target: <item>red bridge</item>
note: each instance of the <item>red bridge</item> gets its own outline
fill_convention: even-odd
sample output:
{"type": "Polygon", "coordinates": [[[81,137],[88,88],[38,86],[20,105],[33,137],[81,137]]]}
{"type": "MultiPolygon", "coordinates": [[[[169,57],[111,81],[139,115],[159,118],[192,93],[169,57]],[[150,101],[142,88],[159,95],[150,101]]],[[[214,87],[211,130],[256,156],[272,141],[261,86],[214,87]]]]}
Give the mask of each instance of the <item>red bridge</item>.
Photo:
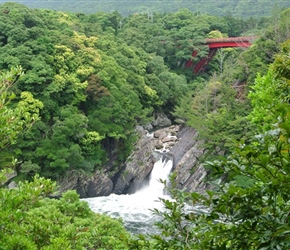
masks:
{"type": "MultiPolygon", "coordinates": [[[[246,36],[248,37],[244,37],[222,38],[212,38],[206,39],[205,44],[208,45],[209,51],[208,56],[201,59],[198,63],[194,64],[193,60],[188,60],[185,66],[187,68],[193,68],[193,72],[196,74],[203,72],[209,63],[216,53],[219,48],[241,47],[250,47],[255,39],[258,37],[254,36],[250,36],[252,37],[246,36]]],[[[198,53],[197,51],[193,51],[192,54],[192,58],[196,57],[198,53]]]]}

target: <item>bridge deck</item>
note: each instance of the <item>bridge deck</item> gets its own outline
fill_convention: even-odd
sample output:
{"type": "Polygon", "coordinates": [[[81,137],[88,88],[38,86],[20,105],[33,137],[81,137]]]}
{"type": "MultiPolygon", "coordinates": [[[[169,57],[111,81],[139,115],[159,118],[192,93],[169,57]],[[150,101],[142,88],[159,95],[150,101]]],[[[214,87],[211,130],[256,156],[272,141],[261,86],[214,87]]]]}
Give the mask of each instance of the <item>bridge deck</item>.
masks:
{"type": "Polygon", "coordinates": [[[223,38],[210,38],[206,39],[206,43],[209,47],[210,48],[217,48],[236,47],[247,47],[251,46],[251,45],[256,38],[257,37],[252,36],[249,36],[245,37],[241,37],[223,38]]]}

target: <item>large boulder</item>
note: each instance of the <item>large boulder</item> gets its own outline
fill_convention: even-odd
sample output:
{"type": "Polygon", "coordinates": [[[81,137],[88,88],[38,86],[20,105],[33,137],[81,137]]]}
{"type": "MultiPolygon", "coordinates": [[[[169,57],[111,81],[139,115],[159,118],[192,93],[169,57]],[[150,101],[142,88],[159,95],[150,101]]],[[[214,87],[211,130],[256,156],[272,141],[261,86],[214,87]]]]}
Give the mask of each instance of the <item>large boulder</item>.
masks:
{"type": "Polygon", "coordinates": [[[58,180],[58,193],[53,196],[58,197],[64,192],[71,190],[76,190],[78,194],[79,194],[81,198],[93,197],[102,196],[107,196],[111,194],[113,189],[113,183],[111,179],[105,173],[101,171],[97,171],[91,176],[84,175],[80,173],[75,171],[71,171],[70,173],[58,180]]]}
{"type": "Polygon", "coordinates": [[[152,123],[153,126],[156,127],[167,127],[172,125],[172,123],[170,119],[163,113],[156,113],[155,118],[152,123]]]}
{"type": "Polygon", "coordinates": [[[156,112],[154,115],[154,117],[153,121],[145,126],[145,129],[150,131],[154,129],[156,129],[168,127],[172,125],[172,122],[164,113],[160,112],[156,112]]]}
{"type": "Polygon", "coordinates": [[[90,178],[85,180],[84,179],[82,184],[78,186],[77,190],[80,195],[84,198],[85,197],[107,196],[111,194],[113,189],[113,183],[108,177],[108,176],[100,171],[98,171],[90,178]]]}
{"type": "Polygon", "coordinates": [[[1,183],[0,181],[0,186],[8,186],[9,188],[9,185],[13,180],[16,176],[17,178],[17,172],[14,170],[9,170],[3,175],[5,176],[5,180],[1,183]]]}

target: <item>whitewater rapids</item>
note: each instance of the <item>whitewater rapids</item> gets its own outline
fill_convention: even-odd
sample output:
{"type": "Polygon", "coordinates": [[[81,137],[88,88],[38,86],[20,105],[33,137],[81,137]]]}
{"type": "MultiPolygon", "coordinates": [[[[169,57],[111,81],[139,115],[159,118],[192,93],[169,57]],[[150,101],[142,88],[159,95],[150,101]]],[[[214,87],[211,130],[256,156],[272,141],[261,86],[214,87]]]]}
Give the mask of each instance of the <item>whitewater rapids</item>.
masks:
{"type": "Polygon", "coordinates": [[[122,218],[125,228],[130,232],[136,234],[143,233],[141,234],[151,233],[156,230],[154,227],[154,223],[157,218],[150,209],[156,208],[162,210],[164,205],[159,200],[159,198],[171,198],[164,193],[164,185],[159,180],[167,180],[173,166],[172,160],[165,160],[159,159],[155,164],[150,176],[148,185],[135,193],[130,195],[120,195],[112,194],[109,196],[103,197],[87,198],[82,200],[87,201],[91,209],[95,212],[109,215],[113,218],[122,218]]]}

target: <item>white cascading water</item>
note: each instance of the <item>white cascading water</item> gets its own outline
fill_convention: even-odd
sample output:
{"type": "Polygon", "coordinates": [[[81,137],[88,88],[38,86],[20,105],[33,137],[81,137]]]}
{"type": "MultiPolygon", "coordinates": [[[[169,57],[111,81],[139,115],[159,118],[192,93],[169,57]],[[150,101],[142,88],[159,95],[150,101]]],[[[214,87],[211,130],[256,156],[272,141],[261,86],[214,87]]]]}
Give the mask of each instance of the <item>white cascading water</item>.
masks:
{"type": "Polygon", "coordinates": [[[162,209],[163,205],[158,198],[167,196],[164,193],[164,185],[159,180],[166,180],[170,173],[172,166],[172,160],[163,161],[160,159],[155,164],[150,176],[149,185],[131,195],[118,195],[112,194],[106,197],[102,197],[88,198],[83,200],[87,201],[90,207],[94,212],[106,214],[114,218],[122,218],[126,229],[132,233],[140,233],[144,234],[153,231],[153,226],[155,218],[150,209],[162,209]]]}

